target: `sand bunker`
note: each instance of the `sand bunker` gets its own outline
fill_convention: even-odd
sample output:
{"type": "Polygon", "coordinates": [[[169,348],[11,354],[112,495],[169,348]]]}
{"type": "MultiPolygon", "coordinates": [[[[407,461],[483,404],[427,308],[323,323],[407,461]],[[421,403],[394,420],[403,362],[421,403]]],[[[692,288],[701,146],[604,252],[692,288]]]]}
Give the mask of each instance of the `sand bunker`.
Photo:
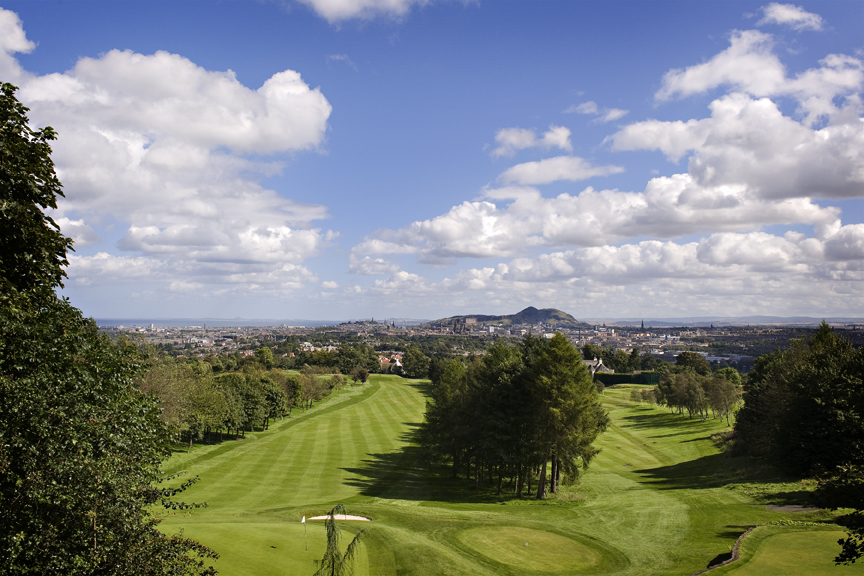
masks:
{"type": "MultiPolygon", "coordinates": [[[[367,517],[352,515],[337,514],[332,517],[336,520],[346,520],[367,521],[371,521],[371,519],[367,517]]],[[[309,518],[309,520],[325,520],[331,517],[328,514],[323,516],[318,516],[309,518]]]]}

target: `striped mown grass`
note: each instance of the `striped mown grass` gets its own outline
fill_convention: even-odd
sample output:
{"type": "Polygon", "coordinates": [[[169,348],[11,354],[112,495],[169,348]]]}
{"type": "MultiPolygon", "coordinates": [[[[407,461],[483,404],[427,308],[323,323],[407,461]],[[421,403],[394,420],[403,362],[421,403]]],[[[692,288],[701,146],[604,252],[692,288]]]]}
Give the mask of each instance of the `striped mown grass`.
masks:
{"type": "MultiPolygon", "coordinates": [[[[495,496],[492,488],[475,489],[468,481],[450,479],[448,470],[424,466],[413,440],[424,411],[426,383],[377,374],[363,387],[341,391],[309,412],[272,425],[271,430],[176,456],[169,462],[168,471],[185,469],[202,480],[183,495],[186,501],[206,501],[210,507],[165,518],[166,530],[184,529],[185,534],[213,547],[223,556],[215,565],[225,575],[312,574],[325,546],[323,522],[299,523],[302,517],[324,514],[336,503],[345,503],[349,513],[371,517],[372,523],[341,522],[347,542],[361,528],[368,529],[355,573],[359,575],[422,574],[483,575],[559,574],[690,575],[729,551],[736,538],[749,527],[783,519],[789,515],[766,510],[764,495],[776,487],[767,479],[758,501],[744,486],[753,486],[749,468],[720,454],[710,435],[725,430],[725,420],[702,421],[630,401],[629,390],[608,389],[603,397],[613,423],[599,441],[602,451],[580,483],[543,502],[495,496]]],[[[836,548],[815,528],[814,547],[830,559],[836,548]]],[[[816,521],[828,518],[824,512],[796,514],[796,519],[816,521]]],[[[733,565],[736,569],[763,561],[754,553],[733,565]]],[[[813,574],[812,567],[789,574],[813,574]]]]}

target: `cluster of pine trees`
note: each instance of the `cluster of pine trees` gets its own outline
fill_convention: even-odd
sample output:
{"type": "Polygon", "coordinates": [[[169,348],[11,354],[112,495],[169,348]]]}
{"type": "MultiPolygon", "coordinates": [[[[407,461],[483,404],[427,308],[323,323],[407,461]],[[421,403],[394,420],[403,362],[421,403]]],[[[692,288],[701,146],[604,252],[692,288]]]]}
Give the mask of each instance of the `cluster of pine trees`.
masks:
{"type": "Polygon", "coordinates": [[[433,381],[432,395],[421,431],[421,443],[434,460],[451,463],[454,476],[463,470],[478,485],[482,482],[497,483],[497,493],[501,494],[505,480],[509,480],[519,497],[527,490],[531,494],[531,479],[538,477],[537,498],[544,498],[547,492],[556,492],[560,482],[573,482],[597,453],[592,443],[608,424],[608,416],[601,406],[592,378],[579,353],[560,333],[549,339],[528,337],[515,347],[498,340],[484,355],[464,362],[458,359],[450,360],[433,381]]]}

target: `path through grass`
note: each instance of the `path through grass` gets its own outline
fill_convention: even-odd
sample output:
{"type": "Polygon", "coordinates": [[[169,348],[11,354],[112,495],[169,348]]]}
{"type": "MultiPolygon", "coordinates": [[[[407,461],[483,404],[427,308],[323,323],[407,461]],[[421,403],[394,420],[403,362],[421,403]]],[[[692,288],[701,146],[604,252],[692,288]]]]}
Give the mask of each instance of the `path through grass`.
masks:
{"type": "MultiPolygon", "coordinates": [[[[187,500],[208,502],[209,508],[166,518],[166,530],[184,529],[186,534],[214,547],[223,557],[215,564],[224,575],[312,574],[325,546],[323,522],[299,523],[302,518],[326,513],[335,503],[344,503],[350,513],[372,517],[372,523],[341,522],[347,542],[360,527],[368,529],[356,575],[434,574],[497,575],[546,574],[689,575],[728,552],[737,537],[749,527],[787,518],[789,514],[765,510],[773,491],[780,502],[798,489],[792,484],[746,483],[753,471],[720,454],[710,436],[726,428],[720,420],[704,422],[628,401],[629,390],[608,390],[603,397],[613,424],[599,441],[603,450],[579,484],[544,502],[493,497],[491,490],[475,490],[467,481],[450,479],[445,471],[423,467],[412,441],[425,407],[425,384],[389,376],[373,376],[365,387],[337,396],[309,413],[273,426],[269,431],[176,457],[169,464],[169,470],[186,469],[202,479],[183,496],[187,500]]],[[[750,554],[736,569],[751,564],[756,568],[784,541],[766,540],[764,552],[750,554]]],[[[830,558],[835,551],[822,532],[801,532],[830,558]]],[[[823,512],[795,514],[795,520],[824,520],[823,512]]],[[[821,565],[786,574],[819,574],[821,565]]],[[[829,561],[823,573],[835,573],[829,561]]]]}

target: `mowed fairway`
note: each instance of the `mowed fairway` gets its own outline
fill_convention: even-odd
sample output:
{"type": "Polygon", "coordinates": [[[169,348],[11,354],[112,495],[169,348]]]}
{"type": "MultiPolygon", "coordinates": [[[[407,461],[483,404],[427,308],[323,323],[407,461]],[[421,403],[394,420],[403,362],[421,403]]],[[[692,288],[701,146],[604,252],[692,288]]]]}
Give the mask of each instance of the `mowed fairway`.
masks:
{"type": "MultiPolygon", "coordinates": [[[[210,507],[166,518],[165,530],[183,529],[185,534],[215,548],[223,557],[214,564],[224,575],[313,574],[325,547],[323,522],[299,523],[302,517],[324,514],[336,503],[345,503],[349,513],[370,517],[372,522],[341,522],[346,543],[359,528],[368,530],[354,572],[358,575],[465,574],[552,574],[687,575],[705,568],[711,560],[729,551],[736,538],[749,527],[789,518],[789,513],[770,512],[738,486],[719,480],[728,465],[709,436],[725,428],[725,421],[703,422],[628,401],[629,390],[607,390],[603,398],[613,422],[599,442],[603,450],[579,484],[544,502],[494,497],[492,490],[476,490],[463,479],[453,481],[444,470],[425,468],[412,441],[425,409],[425,384],[392,376],[373,376],[365,387],[341,392],[306,414],[273,425],[271,430],[171,458],[167,471],[186,470],[202,480],[181,496],[184,501],[206,501],[210,507]]],[[[829,560],[797,570],[793,564],[784,574],[836,573],[832,562],[837,532],[797,527],[791,538],[809,538],[810,548],[829,560]]],[[[722,573],[752,566],[758,574],[779,548],[797,544],[768,538],[722,573]]],[[[818,521],[826,518],[821,512],[792,515],[794,520],[818,521]]],[[[864,574],[860,566],[841,573],[864,574]]],[[[772,534],[784,536],[785,530],[774,526],[772,534]]]]}

